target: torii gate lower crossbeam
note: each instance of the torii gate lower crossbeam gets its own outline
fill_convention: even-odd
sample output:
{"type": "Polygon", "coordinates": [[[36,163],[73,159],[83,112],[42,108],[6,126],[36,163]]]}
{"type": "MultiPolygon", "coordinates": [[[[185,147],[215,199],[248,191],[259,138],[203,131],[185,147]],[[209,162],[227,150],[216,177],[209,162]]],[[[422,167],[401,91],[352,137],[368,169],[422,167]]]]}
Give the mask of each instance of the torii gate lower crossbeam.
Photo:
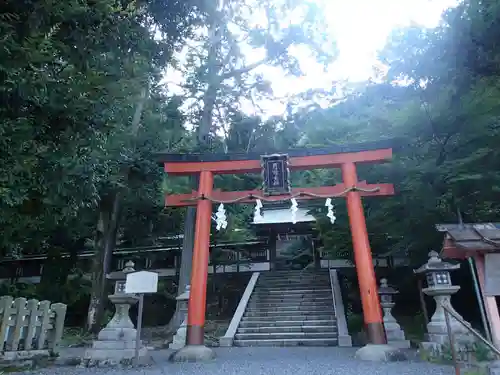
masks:
{"type": "MultiPolygon", "coordinates": [[[[291,157],[288,165],[290,169],[306,169],[309,157],[311,161],[311,168],[340,167],[344,184],[330,187],[296,189],[297,200],[314,198],[314,191],[321,191],[322,196],[345,196],[346,200],[353,245],[355,263],[359,285],[365,325],[369,342],[373,344],[385,344],[386,340],[376,280],[361,196],[385,196],[395,194],[392,184],[368,184],[364,181],[358,181],[356,163],[371,163],[388,159],[392,156],[392,149],[384,149],[338,154],[291,157]]],[[[210,235],[212,208],[212,201],[219,202],[234,201],[237,197],[239,202],[247,202],[256,198],[255,192],[222,192],[213,190],[214,173],[247,173],[256,171],[256,160],[251,160],[223,161],[191,162],[173,162],[165,160],[165,172],[173,174],[199,173],[199,187],[197,193],[180,195],[166,195],[166,206],[191,206],[195,203],[197,208],[189,305],[188,309],[187,346],[203,346],[206,305],[206,291],[208,271],[210,235]]],[[[272,197],[276,200],[289,200],[292,195],[296,195],[293,189],[291,194],[272,197]]]]}

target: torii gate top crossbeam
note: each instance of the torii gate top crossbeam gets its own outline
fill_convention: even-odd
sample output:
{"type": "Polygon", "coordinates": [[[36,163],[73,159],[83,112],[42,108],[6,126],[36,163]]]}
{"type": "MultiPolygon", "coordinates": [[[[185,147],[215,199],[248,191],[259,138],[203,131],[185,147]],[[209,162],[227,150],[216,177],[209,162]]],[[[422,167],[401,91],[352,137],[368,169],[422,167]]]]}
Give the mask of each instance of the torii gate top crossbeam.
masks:
{"type": "MultiPolygon", "coordinates": [[[[374,163],[386,161],[392,158],[392,148],[379,148],[383,145],[377,142],[372,144],[360,144],[348,147],[346,146],[342,147],[338,146],[330,149],[320,149],[294,150],[287,152],[290,157],[288,165],[291,170],[326,168],[338,167],[347,163],[374,163]]],[[[247,159],[241,159],[245,155],[239,154],[234,155],[228,154],[218,160],[214,156],[210,157],[199,155],[188,156],[169,154],[159,155],[164,163],[165,171],[170,174],[182,175],[195,174],[205,170],[217,174],[259,173],[262,169],[260,158],[253,155],[246,155],[247,159]]],[[[384,146],[388,146],[387,142],[384,142],[384,146]]]]}

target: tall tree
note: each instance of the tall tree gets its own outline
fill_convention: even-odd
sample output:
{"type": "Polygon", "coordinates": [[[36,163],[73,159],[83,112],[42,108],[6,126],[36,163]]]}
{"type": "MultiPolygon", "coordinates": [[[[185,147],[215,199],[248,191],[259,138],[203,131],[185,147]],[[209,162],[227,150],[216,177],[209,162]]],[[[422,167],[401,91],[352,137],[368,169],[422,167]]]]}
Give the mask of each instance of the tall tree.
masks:
{"type": "MultiPolygon", "coordinates": [[[[365,205],[368,224],[375,250],[407,250],[415,263],[421,262],[429,250],[440,245],[442,239],[433,227],[436,222],[456,221],[457,207],[461,210],[466,220],[489,221],[499,214],[498,204],[493,197],[498,188],[498,151],[494,145],[498,142],[498,117],[500,113],[497,71],[494,62],[499,51],[488,36],[497,32],[498,7],[479,1],[462,1],[458,6],[445,12],[441,25],[432,29],[412,27],[396,31],[381,54],[381,60],[390,68],[386,82],[361,84],[341,103],[328,109],[298,113],[295,119],[298,128],[304,132],[302,139],[305,145],[316,146],[332,143],[357,142],[396,137],[394,160],[389,164],[360,169],[360,178],[383,182],[394,182],[397,188],[397,196],[382,200],[366,200],[365,205]],[[384,242],[388,248],[383,249],[384,242]]],[[[351,244],[346,240],[347,223],[338,213],[340,229],[336,229],[320,222],[320,229],[328,247],[335,249],[337,254],[351,257],[351,244]]],[[[313,177],[303,174],[303,181],[318,179],[324,182],[336,183],[340,177],[335,171],[315,171],[313,177]]],[[[339,203],[340,212],[346,211],[339,203]]]]}
{"type": "MultiPolygon", "coordinates": [[[[185,65],[179,68],[186,80],[181,85],[187,98],[192,124],[196,126],[198,143],[197,152],[214,150],[213,140],[221,134],[226,141],[230,127],[229,118],[240,111],[244,103],[254,103],[258,96],[272,96],[272,91],[269,83],[258,69],[265,66],[279,68],[286,73],[298,76],[302,75],[298,58],[294,53],[299,47],[304,49],[326,67],[336,54],[333,45],[325,36],[326,25],[320,11],[314,3],[260,0],[251,2],[228,0],[213,3],[205,9],[203,24],[185,50],[185,65]],[[253,54],[261,55],[260,59],[251,59],[253,54]]],[[[187,208],[185,224],[183,251],[179,285],[179,294],[189,282],[191,266],[195,217],[195,208],[187,208]]],[[[181,322],[178,308],[170,324],[170,329],[175,329],[181,322]]],[[[251,129],[248,150],[255,129],[251,129]]],[[[193,188],[197,188],[195,179],[193,179],[193,188]]],[[[224,142],[224,151],[229,146],[224,142]]]]}
{"type": "Polygon", "coordinates": [[[119,226],[120,200],[130,182],[138,177],[137,170],[146,166],[137,159],[150,156],[161,147],[155,142],[144,142],[140,134],[151,130],[147,138],[171,143],[165,129],[149,129],[141,121],[153,93],[158,98],[160,73],[199,17],[200,5],[195,1],[139,0],[135,1],[98,0],[55,3],[51,1],[4,1],[0,21],[0,28],[3,36],[0,42],[0,90],[4,104],[0,110],[2,151],[0,159],[0,222],[5,229],[0,244],[3,254],[17,254],[34,249],[44,251],[54,244],[50,238],[68,223],[75,224],[79,227],[65,230],[76,235],[75,242],[89,236],[89,222],[98,221],[93,279],[93,302],[89,310],[90,321],[95,323],[96,307],[104,292],[104,282],[119,226]]]}

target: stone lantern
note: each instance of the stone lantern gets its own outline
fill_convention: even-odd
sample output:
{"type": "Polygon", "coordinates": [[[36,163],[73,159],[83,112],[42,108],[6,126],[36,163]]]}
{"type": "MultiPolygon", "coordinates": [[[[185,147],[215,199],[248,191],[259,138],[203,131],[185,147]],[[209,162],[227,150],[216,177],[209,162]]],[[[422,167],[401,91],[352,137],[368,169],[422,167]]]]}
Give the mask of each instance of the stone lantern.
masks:
{"type": "Polygon", "coordinates": [[[190,287],[191,286],[187,285],[185,291],[176,298],[179,303],[180,313],[183,318],[182,324],[181,325],[174,336],[172,342],[169,346],[169,349],[177,350],[183,348],[186,344],[187,322],[188,303],[190,294],[190,287]]]}
{"type": "Polygon", "coordinates": [[[389,285],[387,279],[383,278],[380,281],[378,292],[380,296],[381,306],[384,312],[384,316],[383,320],[388,344],[398,348],[410,348],[410,344],[409,340],[406,340],[404,332],[392,314],[391,310],[395,306],[394,295],[398,294],[399,292],[389,285]]]}
{"type": "MultiPolygon", "coordinates": [[[[421,290],[425,294],[433,297],[436,303],[436,310],[427,325],[428,338],[431,343],[435,343],[441,346],[449,343],[449,339],[447,335],[447,330],[444,305],[450,309],[457,315],[459,315],[453,308],[450,301],[453,294],[457,293],[460,287],[452,285],[450,272],[459,269],[461,265],[444,262],[434,250],[429,253],[429,261],[413,272],[417,274],[424,274],[427,282],[427,287],[421,290]]],[[[449,315],[450,326],[457,343],[468,343],[474,341],[473,337],[464,326],[453,317],[449,315]]]]}
{"type": "MultiPolygon", "coordinates": [[[[108,275],[108,279],[115,280],[115,284],[114,293],[108,297],[115,307],[115,311],[114,315],[107,325],[99,332],[97,340],[94,340],[92,347],[86,351],[84,358],[85,364],[89,366],[96,365],[113,365],[127,363],[131,362],[135,356],[136,340],[136,336],[137,332],[130,318],[129,313],[130,307],[136,304],[139,300],[139,296],[132,294],[126,294],[125,289],[126,275],[135,271],[133,261],[128,261],[122,271],[114,272],[108,275]]],[[[139,352],[139,357],[142,358],[147,354],[147,349],[141,345],[139,352]]]]}

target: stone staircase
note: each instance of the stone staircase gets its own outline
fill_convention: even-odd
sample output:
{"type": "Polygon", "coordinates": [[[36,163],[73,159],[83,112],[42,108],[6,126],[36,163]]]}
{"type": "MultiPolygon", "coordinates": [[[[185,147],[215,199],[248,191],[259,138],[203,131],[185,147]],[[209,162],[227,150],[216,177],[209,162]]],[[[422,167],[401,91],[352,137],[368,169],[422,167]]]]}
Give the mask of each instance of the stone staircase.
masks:
{"type": "Polygon", "coordinates": [[[234,340],[234,346],[332,346],[338,344],[337,327],[328,270],[304,271],[274,271],[261,273],[235,335],[234,340]]]}

